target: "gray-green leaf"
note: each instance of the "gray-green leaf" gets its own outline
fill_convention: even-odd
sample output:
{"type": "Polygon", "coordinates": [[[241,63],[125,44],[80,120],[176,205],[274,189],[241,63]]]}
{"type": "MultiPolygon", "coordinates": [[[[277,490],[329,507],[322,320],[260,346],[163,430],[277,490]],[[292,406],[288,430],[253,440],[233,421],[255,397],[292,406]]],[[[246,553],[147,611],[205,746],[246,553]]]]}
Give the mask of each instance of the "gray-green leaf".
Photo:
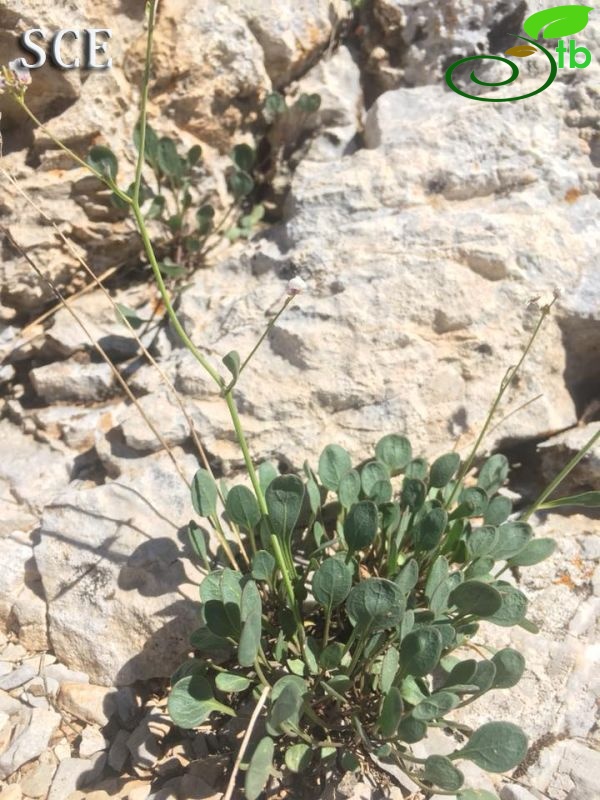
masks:
{"type": "Polygon", "coordinates": [[[453,754],[453,757],[466,758],[488,772],[500,773],[513,769],[522,761],[527,752],[527,738],[521,729],[512,723],[506,722],[491,722],[483,725],[473,733],[465,747],[453,754]]]}

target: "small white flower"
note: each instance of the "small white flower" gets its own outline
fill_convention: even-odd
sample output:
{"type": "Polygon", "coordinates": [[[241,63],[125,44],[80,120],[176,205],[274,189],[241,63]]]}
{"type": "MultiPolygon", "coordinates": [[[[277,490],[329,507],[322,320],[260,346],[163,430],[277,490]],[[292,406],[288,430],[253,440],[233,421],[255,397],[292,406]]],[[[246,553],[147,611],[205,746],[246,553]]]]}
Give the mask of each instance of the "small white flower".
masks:
{"type": "Polygon", "coordinates": [[[307,284],[300,276],[296,276],[290,280],[287,285],[287,294],[292,297],[301,293],[307,289],[307,284]]]}
{"type": "Polygon", "coordinates": [[[15,76],[17,81],[25,85],[29,85],[31,82],[31,74],[30,70],[22,58],[19,58],[9,62],[8,66],[15,76]]]}

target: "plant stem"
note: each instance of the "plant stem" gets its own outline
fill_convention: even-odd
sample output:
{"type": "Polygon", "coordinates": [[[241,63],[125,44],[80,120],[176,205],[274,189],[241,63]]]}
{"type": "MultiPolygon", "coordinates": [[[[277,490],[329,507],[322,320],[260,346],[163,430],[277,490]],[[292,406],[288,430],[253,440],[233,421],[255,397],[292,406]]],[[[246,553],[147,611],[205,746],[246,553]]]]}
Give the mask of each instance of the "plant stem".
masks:
{"type": "Polygon", "coordinates": [[[113,182],[82,159],[73,151],[65,145],[47,129],[45,125],[33,113],[29,108],[22,97],[12,95],[17,103],[38,128],[45,133],[52,142],[80,166],[90,172],[110,189],[123,201],[131,206],[131,198],[125,193],[120,190],[113,182]]]}
{"type": "Polygon", "coordinates": [[[259,348],[262,343],[268,335],[279,318],[288,306],[293,300],[295,296],[292,295],[287,297],[281,308],[271,320],[251,351],[242,363],[239,369],[238,376],[240,375],[251,359],[259,348]]]}
{"type": "Polygon", "coordinates": [[[519,519],[526,521],[545,501],[591,449],[600,438],[600,428],[565,466],[551,482],[542,492],[532,505],[519,519]]]}
{"type": "Polygon", "coordinates": [[[557,298],[556,294],[551,302],[542,307],[539,319],[518,363],[508,369],[502,381],[498,392],[491,406],[483,426],[469,455],[461,467],[457,476],[454,487],[444,507],[449,508],[458,490],[471,467],[481,444],[491,424],[492,420],[505,393],[522,366],[546,318],[549,314],[552,306],[557,298]]]}
{"type": "Polygon", "coordinates": [[[151,267],[163,302],[170,320],[176,332],[186,347],[220,388],[224,387],[224,382],[218,372],[207,360],[193,343],[182,326],[174,310],[159,267],[145,224],[141,210],[138,203],[132,202],[132,209],[142,240],[145,252],[151,267]]]}
{"type": "Polygon", "coordinates": [[[328,606],[326,613],[325,623],[324,628],[322,645],[324,649],[327,645],[329,637],[330,627],[331,622],[332,608],[328,606]]]}
{"type": "Polygon", "coordinates": [[[139,147],[132,196],[132,201],[135,206],[139,207],[139,200],[143,166],[145,158],[146,125],[151,63],[152,45],[156,12],[156,6],[157,0],[149,0],[148,5],[148,22],[147,43],[146,48],[144,70],[140,103],[140,111],[139,124],[140,128],[139,137],[139,147]]]}
{"type": "Polygon", "coordinates": [[[226,791],[222,800],[231,800],[240,766],[250,740],[253,731],[261,711],[265,703],[270,692],[271,687],[267,685],[264,689],[255,707],[251,717],[245,734],[233,767],[226,791]]]}

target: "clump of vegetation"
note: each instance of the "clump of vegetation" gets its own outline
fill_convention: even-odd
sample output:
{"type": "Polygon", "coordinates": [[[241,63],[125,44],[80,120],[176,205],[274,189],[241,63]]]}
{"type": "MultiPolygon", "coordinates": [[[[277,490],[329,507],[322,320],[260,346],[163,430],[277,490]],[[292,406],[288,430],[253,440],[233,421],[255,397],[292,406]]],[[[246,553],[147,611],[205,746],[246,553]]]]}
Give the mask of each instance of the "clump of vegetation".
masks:
{"type": "MultiPolygon", "coordinates": [[[[182,252],[193,253],[211,229],[214,214],[193,188],[202,153],[197,147],[182,155],[171,138],[158,138],[148,124],[146,111],[156,0],[149,0],[147,49],[139,124],[135,136],[138,152],[134,183],[125,190],[119,186],[116,158],[108,148],[94,148],[86,163],[55,138],[56,144],[112,191],[116,201],[133,216],[164,306],[174,331],[212,380],[226,403],[251,487],[217,482],[206,464],[192,480],[191,501],[204,526],[190,522],[190,539],[207,572],[200,586],[201,623],[190,639],[191,657],[173,674],[168,706],[173,720],[184,729],[195,729],[215,716],[235,716],[241,706],[255,700],[254,710],[230,776],[225,800],[229,799],[242,768],[247,800],[257,800],[276,769],[314,777],[334,769],[358,771],[370,764],[401,770],[427,792],[456,795],[463,800],[487,800],[489,792],[466,788],[459,763],[466,759],[491,772],[509,771],[526,756],[527,736],[510,721],[489,721],[474,731],[454,718],[456,712],[491,690],[511,690],[526,669],[522,655],[510,647],[493,651],[476,641],[481,625],[520,626],[534,633],[525,595],[502,575],[508,570],[535,564],[552,554],[554,541],[535,537],[527,520],[536,509],[570,504],[599,505],[598,492],[549,501],[551,494],[600,436],[597,432],[523,515],[515,517],[510,500],[500,492],[508,474],[508,461],[500,454],[487,459],[475,477],[472,472],[480,446],[505,393],[519,371],[553,303],[546,305],[518,364],[507,371],[474,447],[465,459],[450,451],[430,463],[414,455],[409,439],[399,434],[384,435],[367,459],[354,464],[348,452],[334,443],[325,448],[316,467],[305,461],[302,472],[280,475],[269,462],[255,468],[235,402],[236,384],[266,335],[304,285],[300,277],[289,281],[287,297],[246,359],[233,350],[217,366],[190,340],[177,315],[165,283],[165,263],[158,259],[148,228],[149,219],[161,220],[182,252]],[[425,738],[432,727],[452,731],[458,743],[451,754],[416,757],[410,747],[425,738]],[[208,527],[220,545],[216,553],[211,549],[208,527]]],[[[228,184],[235,200],[247,198],[253,189],[254,151],[244,144],[234,150],[228,184]]],[[[29,75],[12,66],[4,71],[5,87],[37,124],[25,101],[29,75]]],[[[310,95],[296,111],[274,95],[267,103],[273,123],[295,113],[314,113],[317,100],[310,95]]],[[[238,231],[248,230],[259,216],[255,205],[236,221],[238,231]]]]}
{"type": "MultiPolygon", "coordinates": [[[[457,763],[466,758],[492,773],[513,769],[527,754],[527,738],[512,722],[489,722],[474,731],[452,719],[452,712],[477,700],[488,691],[514,687],[526,668],[522,655],[510,647],[489,652],[489,658],[475,658],[469,648],[482,623],[536,629],[526,616],[527,600],[522,592],[500,576],[508,567],[535,565],[553,552],[554,540],[534,537],[529,523],[510,520],[513,505],[498,491],[508,476],[507,458],[494,454],[480,469],[476,484],[466,481],[458,453],[446,453],[431,464],[414,456],[407,437],[391,434],[378,441],[373,456],[355,466],[345,449],[332,444],[322,452],[316,471],[307,461],[301,474],[280,475],[267,463],[258,470],[265,509],[245,485],[223,486],[224,523],[240,534],[251,561],[242,571],[213,566],[206,547],[205,530],[191,522],[191,539],[209,571],[200,586],[202,625],[192,634],[191,645],[196,654],[175,673],[168,708],[176,724],[191,729],[205,722],[212,713],[231,714],[252,695],[267,691],[264,731],[251,756],[245,778],[246,796],[252,800],[266,787],[272,768],[286,766],[291,772],[359,769],[373,759],[398,766],[426,790],[462,791],[464,778],[457,763]],[[426,737],[429,727],[452,729],[464,740],[449,756],[414,757],[410,746],[426,737]]],[[[200,470],[193,481],[192,500],[195,510],[214,526],[222,525],[217,509],[218,487],[205,470],[200,470]]],[[[486,797],[472,791],[462,797],[486,797]]]]}

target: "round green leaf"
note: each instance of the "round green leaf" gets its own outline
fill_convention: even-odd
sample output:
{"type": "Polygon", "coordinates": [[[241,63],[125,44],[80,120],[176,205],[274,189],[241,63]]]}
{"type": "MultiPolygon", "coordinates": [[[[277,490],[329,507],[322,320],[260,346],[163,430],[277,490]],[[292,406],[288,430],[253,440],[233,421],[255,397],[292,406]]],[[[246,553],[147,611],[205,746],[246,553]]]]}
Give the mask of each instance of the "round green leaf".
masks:
{"type": "Polygon", "coordinates": [[[495,495],[489,502],[484,515],[484,522],[488,525],[498,526],[507,520],[512,511],[512,503],[509,498],[499,495],[495,495]]]}
{"type": "Polygon", "coordinates": [[[98,145],[91,148],[87,158],[87,162],[92,168],[105,177],[115,181],[118,173],[118,162],[116,156],[108,147],[98,145]]]}
{"type": "Polygon", "coordinates": [[[465,580],[478,579],[478,578],[485,582],[489,580],[493,580],[492,571],[496,561],[490,557],[480,557],[473,561],[464,573],[465,580]]]}
{"type": "Polygon", "coordinates": [[[346,603],[346,609],[349,617],[354,625],[362,629],[369,629],[373,632],[392,628],[399,624],[403,615],[405,607],[404,597],[396,585],[389,580],[378,578],[369,578],[355,586],[349,593],[346,603]]]}
{"type": "Polygon", "coordinates": [[[418,562],[414,559],[410,559],[402,568],[400,572],[396,577],[394,581],[403,594],[408,594],[417,584],[419,576],[419,567],[418,562]]]}
{"type": "Polygon", "coordinates": [[[339,762],[342,769],[347,772],[354,772],[360,769],[360,763],[358,759],[355,754],[349,751],[344,749],[340,754],[339,762]]]}
{"type": "Polygon", "coordinates": [[[267,731],[273,735],[280,735],[283,731],[282,726],[289,725],[298,725],[300,720],[304,700],[304,696],[306,689],[301,689],[299,684],[288,682],[283,687],[280,693],[274,701],[271,707],[267,724],[267,731]]]}
{"type": "Polygon", "coordinates": [[[526,523],[520,522],[511,522],[501,525],[498,529],[498,542],[491,554],[497,560],[508,560],[515,556],[523,550],[532,537],[533,533],[531,526],[526,523]]]}
{"type": "Polygon", "coordinates": [[[225,506],[228,517],[238,526],[246,530],[253,530],[260,520],[261,516],[260,510],[255,496],[252,491],[245,486],[242,485],[232,486],[227,496],[225,506]]]}
{"type": "Polygon", "coordinates": [[[389,434],[380,439],[375,448],[375,453],[378,461],[383,462],[388,468],[392,475],[396,475],[406,467],[412,458],[412,448],[409,440],[402,436],[394,434],[389,434]]]}
{"type": "Polygon", "coordinates": [[[482,660],[477,662],[475,673],[471,679],[470,683],[479,687],[479,691],[483,693],[487,691],[492,687],[495,677],[496,668],[494,663],[489,660],[482,660]]]}
{"type": "Polygon", "coordinates": [[[499,536],[498,529],[489,525],[485,525],[474,529],[467,535],[466,544],[467,552],[470,558],[474,559],[482,556],[489,555],[494,549],[498,542],[499,536]]]}
{"type": "Polygon", "coordinates": [[[459,467],[460,461],[460,456],[456,453],[452,452],[441,456],[432,463],[430,470],[430,478],[429,482],[431,487],[441,488],[447,485],[453,477],[459,467]]]}
{"type": "Polygon", "coordinates": [[[235,717],[235,712],[230,708],[215,700],[209,681],[201,675],[193,674],[182,678],[174,684],[168,699],[168,712],[175,724],[184,729],[190,729],[198,727],[214,712],[223,713],[235,717]]]}
{"type": "Polygon", "coordinates": [[[294,475],[286,475],[275,478],[269,485],[265,493],[265,499],[272,525],[276,535],[287,537],[291,535],[298,520],[302,508],[305,492],[305,488],[300,478],[294,475]]]}
{"type": "Polygon", "coordinates": [[[328,445],[323,451],[319,459],[318,471],[321,481],[325,487],[333,491],[337,491],[342,477],[352,469],[352,464],[349,454],[341,447],[337,445],[328,445]]]}
{"type": "Polygon", "coordinates": [[[286,750],[284,759],[287,767],[292,773],[299,773],[305,770],[310,764],[312,757],[312,751],[310,746],[304,743],[300,743],[291,746],[286,750]]]}
{"type": "Polygon", "coordinates": [[[464,782],[464,776],[452,763],[449,758],[439,755],[432,755],[427,758],[425,762],[423,774],[423,779],[446,791],[455,792],[461,787],[464,782]]]}
{"type": "Polygon", "coordinates": [[[344,646],[337,641],[326,646],[321,653],[319,659],[320,665],[326,670],[331,670],[339,666],[344,654],[344,646]]]}
{"type": "Polygon", "coordinates": [[[508,459],[503,454],[495,454],[486,460],[479,473],[477,484],[482,489],[489,495],[494,494],[504,483],[508,477],[509,467],[508,459]]]}
{"type": "Polygon", "coordinates": [[[521,729],[512,723],[506,722],[491,722],[483,725],[474,732],[465,746],[454,754],[455,757],[466,758],[488,772],[500,773],[513,769],[522,761],[527,752],[527,738],[521,729]]]}
{"type": "Polygon", "coordinates": [[[400,740],[410,744],[411,743],[415,743],[423,739],[427,732],[427,726],[425,722],[414,719],[410,714],[401,720],[397,730],[397,735],[400,740]]]}
{"type": "Polygon", "coordinates": [[[300,110],[306,113],[315,113],[320,108],[321,102],[321,98],[319,94],[315,93],[310,94],[302,93],[296,103],[296,104],[300,110]]]}
{"type": "Polygon", "coordinates": [[[470,507],[470,511],[468,512],[468,516],[475,517],[483,516],[487,507],[488,502],[488,498],[487,494],[483,488],[478,486],[476,487],[467,487],[461,492],[460,499],[461,504],[468,504],[470,507]]]}
{"type": "Polygon", "coordinates": [[[448,522],[448,514],[443,508],[435,507],[426,513],[421,519],[415,537],[415,544],[419,550],[434,550],[440,542],[448,522]]]}
{"type": "Polygon", "coordinates": [[[507,647],[499,651],[493,656],[492,661],[495,664],[496,672],[493,684],[493,688],[510,688],[517,684],[521,678],[525,669],[525,660],[521,653],[511,648],[507,647]]]}
{"type": "Polygon", "coordinates": [[[191,492],[192,504],[197,513],[205,517],[210,517],[216,515],[217,490],[217,486],[211,474],[205,468],[200,468],[196,473],[192,482],[191,492]]]}
{"type": "Polygon", "coordinates": [[[187,161],[190,166],[194,166],[201,160],[202,156],[202,148],[199,144],[195,144],[188,150],[187,157],[187,161]]]}
{"type": "Polygon", "coordinates": [[[458,705],[459,701],[459,697],[451,692],[441,691],[432,695],[419,703],[411,712],[414,718],[426,721],[433,720],[443,716],[458,705]]]}
{"type": "Polygon", "coordinates": [[[359,473],[356,470],[352,469],[340,478],[337,491],[340,502],[344,508],[349,509],[359,498],[361,487],[361,481],[359,473]]]}
{"type": "Polygon", "coordinates": [[[340,558],[327,558],[314,573],[312,584],[313,594],[317,602],[326,609],[330,610],[342,604],[348,595],[352,586],[352,574],[348,566],[340,558]]]}
{"type": "Polygon", "coordinates": [[[501,607],[493,614],[486,618],[488,621],[500,626],[509,627],[520,623],[526,615],[528,602],[524,594],[519,590],[507,583],[500,581],[495,584],[497,590],[501,596],[501,607]]]}
{"type": "Polygon", "coordinates": [[[272,481],[276,479],[279,473],[275,467],[271,462],[265,461],[260,464],[258,468],[258,473],[259,481],[262,491],[265,492],[272,481]]]}
{"type": "Polygon", "coordinates": [[[267,123],[272,123],[276,117],[285,112],[287,106],[284,97],[278,92],[272,92],[266,96],[263,106],[263,114],[267,123]]]}
{"type": "Polygon", "coordinates": [[[405,477],[425,481],[428,475],[428,462],[423,458],[419,457],[419,458],[414,459],[406,466],[405,473],[405,477]]]}
{"type": "Polygon", "coordinates": [[[250,173],[256,162],[256,153],[253,148],[246,144],[239,144],[234,147],[230,157],[239,169],[245,172],[250,173]]]}
{"type": "Polygon", "coordinates": [[[378,514],[376,505],[372,501],[368,500],[359,502],[351,507],[344,523],[344,536],[348,545],[349,551],[354,552],[367,548],[374,540],[376,536],[378,528],[378,514]]]}
{"type": "Polygon", "coordinates": [[[228,182],[229,188],[235,199],[238,200],[250,194],[254,188],[254,181],[251,176],[245,172],[237,170],[228,175],[228,182]]]}
{"type": "Polygon", "coordinates": [[[182,160],[178,154],[175,142],[167,136],[159,138],[157,149],[157,163],[162,172],[168,176],[177,180],[181,178],[183,173],[183,167],[182,160]]]}
{"type": "Polygon", "coordinates": [[[265,735],[259,742],[251,758],[245,778],[245,795],[247,800],[256,800],[262,792],[268,781],[271,773],[274,751],[274,740],[265,735]]]}
{"type": "Polygon", "coordinates": [[[408,634],[402,641],[400,647],[400,660],[405,673],[417,677],[428,675],[437,665],[442,652],[443,642],[442,635],[435,627],[426,626],[417,629],[408,634]]]}
{"type": "Polygon", "coordinates": [[[430,568],[425,587],[425,594],[428,599],[432,599],[431,598],[440,585],[446,581],[449,575],[449,567],[448,562],[445,556],[438,556],[430,568]]]}
{"type": "Polygon", "coordinates": [[[476,673],[477,663],[475,659],[467,659],[456,664],[449,673],[445,683],[445,687],[451,687],[454,685],[461,685],[470,684],[472,679],[476,673]]]}
{"type": "Polygon", "coordinates": [[[424,503],[426,495],[426,485],[422,480],[415,478],[405,477],[403,484],[401,498],[401,503],[403,507],[407,507],[411,510],[418,510],[424,503]]]}
{"type": "Polygon", "coordinates": [[[463,583],[456,587],[450,594],[450,602],[458,608],[461,613],[466,614],[474,614],[480,617],[489,617],[498,611],[502,604],[502,597],[498,591],[491,586],[482,582],[471,580],[463,583]]]}
{"type": "Polygon", "coordinates": [[[551,555],[556,548],[556,541],[550,538],[533,539],[516,555],[510,558],[508,562],[511,566],[517,566],[521,567],[534,565],[543,561],[551,555]]]}
{"type": "Polygon", "coordinates": [[[274,557],[267,550],[260,550],[253,556],[252,563],[252,567],[251,572],[252,576],[255,580],[270,581],[276,564],[274,557]]]}

